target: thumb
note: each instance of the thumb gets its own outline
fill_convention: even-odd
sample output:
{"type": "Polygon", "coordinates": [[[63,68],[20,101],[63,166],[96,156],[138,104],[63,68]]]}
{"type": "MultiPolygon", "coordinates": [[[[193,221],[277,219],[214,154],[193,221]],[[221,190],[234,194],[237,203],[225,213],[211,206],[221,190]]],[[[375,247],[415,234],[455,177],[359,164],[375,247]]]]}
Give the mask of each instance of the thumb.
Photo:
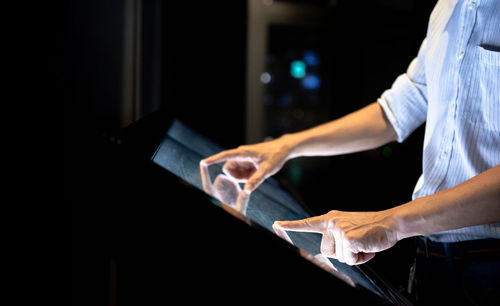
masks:
{"type": "Polygon", "coordinates": [[[240,191],[237,198],[236,203],[235,209],[239,211],[241,213],[246,216],[246,213],[249,200],[250,196],[250,194],[247,190],[243,190],[241,191],[240,191]]]}
{"type": "Polygon", "coordinates": [[[355,254],[357,255],[357,259],[355,264],[357,265],[359,264],[363,264],[369,261],[370,260],[375,257],[375,253],[367,253],[362,252],[355,254]]]}
{"type": "Polygon", "coordinates": [[[260,166],[259,164],[259,169],[250,177],[244,187],[244,189],[250,192],[254,191],[267,177],[267,172],[268,174],[267,168],[261,164],[260,166]]]}

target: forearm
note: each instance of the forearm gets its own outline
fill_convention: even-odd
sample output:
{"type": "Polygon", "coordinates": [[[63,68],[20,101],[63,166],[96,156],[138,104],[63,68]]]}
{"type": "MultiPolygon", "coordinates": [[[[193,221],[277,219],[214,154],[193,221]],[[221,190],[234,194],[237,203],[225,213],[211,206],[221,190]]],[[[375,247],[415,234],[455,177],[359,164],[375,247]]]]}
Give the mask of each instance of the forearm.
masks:
{"type": "Polygon", "coordinates": [[[398,240],[412,236],[428,234],[441,231],[455,229],[470,226],[500,222],[500,164],[455,187],[437,193],[433,195],[417,199],[408,203],[389,210],[394,217],[394,224],[398,236],[398,240]]]}
{"type": "Polygon", "coordinates": [[[373,103],[360,110],[333,121],[318,126],[299,133],[289,134],[282,136],[290,143],[290,158],[302,156],[315,156],[336,155],[356,152],[375,148],[396,139],[396,135],[382,108],[377,103],[373,103]]]}

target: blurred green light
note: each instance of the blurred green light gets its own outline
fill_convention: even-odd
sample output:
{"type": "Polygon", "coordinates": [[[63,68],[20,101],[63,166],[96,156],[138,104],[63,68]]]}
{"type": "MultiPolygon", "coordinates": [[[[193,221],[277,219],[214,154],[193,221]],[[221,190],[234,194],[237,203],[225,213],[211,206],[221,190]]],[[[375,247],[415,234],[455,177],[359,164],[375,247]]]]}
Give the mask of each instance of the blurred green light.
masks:
{"type": "Polygon", "coordinates": [[[302,176],[302,170],[300,166],[296,164],[292,164],[289,169],[289,178],[292,183],[296,185],[296,186],[300,184],[302,176]]]}
{"type": "Polygon", "coordinates": [[[382,150],[382,154],[385,158],[389,158],[391,157],[393,152],[392,153],[392,148],[388,146],[385,146],[382,150]]]}
{"type": "Polygon", "coordinates": [[[304,62],[297,60],[296,61],[292,61],[290,67],[290,73],[294,78],[298,78],[299,79],[304,77],[306,73],[306,66],[304,62]]]}

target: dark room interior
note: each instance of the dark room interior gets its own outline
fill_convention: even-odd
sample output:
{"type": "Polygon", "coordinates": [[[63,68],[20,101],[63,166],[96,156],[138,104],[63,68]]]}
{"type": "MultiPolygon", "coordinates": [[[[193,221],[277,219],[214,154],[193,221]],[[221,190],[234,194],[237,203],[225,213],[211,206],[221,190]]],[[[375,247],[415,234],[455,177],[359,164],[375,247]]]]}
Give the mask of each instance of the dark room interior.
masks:
{"type": "MultiPolygon", "coordinates": [[[[170,120],[178,119],[225,149],[275,138],[285,133],[298,131],[338,118],[373,102],[403,73],[416,55],[427,30],[427,22],[435,1],[399,0],[358,1],[330,0],[303,1],[299,0],[178,1],[144,0],[72,0],[61,6],[61,38],[64,42],[61,54],[67,74],[60,82],[64,93],[64,182],[68,232],[68,305],[134,305],[202,302],[233,303],[325,301],[324,292],[329,290],[334,300],[352,300],[358,303],[385,304],[368,293],[352,288],[313,265],[268,235],[234,218],[185,186],[151,161],[151,157],[167,131],[170,120]],[[304,64],[311,73],[299,80],[304,64]]],[[[324,214],[330,210],[365,211],[381,210],[410,201],[413,189],[422,169],[423,125],[403,143],[394,142],[374,150],[332,157],[300,158],[289,162],[273,177],[309,207],[314,214],[324,214]]],[[[414,255],[414,241],[407,239],[378,254],[367,265],[403,296],[414,255]]]]}

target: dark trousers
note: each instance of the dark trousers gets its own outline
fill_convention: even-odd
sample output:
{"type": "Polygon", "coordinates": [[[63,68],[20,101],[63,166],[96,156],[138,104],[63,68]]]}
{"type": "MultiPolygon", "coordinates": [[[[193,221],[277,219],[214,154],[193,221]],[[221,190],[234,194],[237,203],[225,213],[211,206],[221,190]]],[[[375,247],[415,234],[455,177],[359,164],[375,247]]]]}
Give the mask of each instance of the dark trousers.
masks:
{"type": "Polygon", "coordinates": [[[500,305],[500,239],[478,240],[454,243],[444,243],[434,242],[422,237],[416,237],[417,251],[414,264],[410,272],[408,291],[417,305],[500,305]]]}

